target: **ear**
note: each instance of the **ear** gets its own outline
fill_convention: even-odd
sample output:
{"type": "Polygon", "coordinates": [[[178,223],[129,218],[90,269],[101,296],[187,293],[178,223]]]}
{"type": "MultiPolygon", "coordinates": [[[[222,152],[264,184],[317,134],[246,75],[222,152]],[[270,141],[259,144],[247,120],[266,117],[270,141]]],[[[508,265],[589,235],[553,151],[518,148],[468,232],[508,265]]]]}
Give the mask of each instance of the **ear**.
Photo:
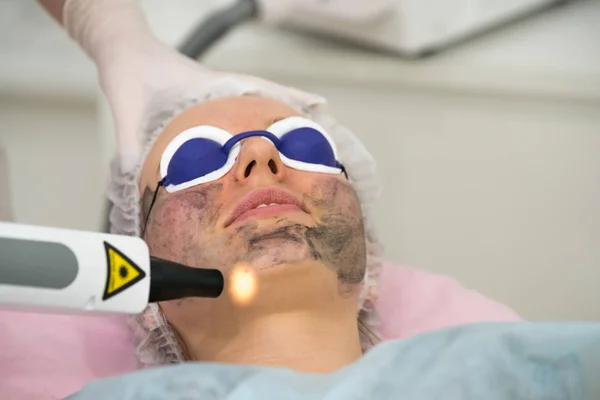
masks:
{"type": "Polygon", "coordinates": [[[3,187],[0,187],[0,221],[12,221],[13,215],[11,205],[11,197],[8,165],[8,161],[6,153],[2,147],[0,147],[0,180],[3,184],[3,187]]]}

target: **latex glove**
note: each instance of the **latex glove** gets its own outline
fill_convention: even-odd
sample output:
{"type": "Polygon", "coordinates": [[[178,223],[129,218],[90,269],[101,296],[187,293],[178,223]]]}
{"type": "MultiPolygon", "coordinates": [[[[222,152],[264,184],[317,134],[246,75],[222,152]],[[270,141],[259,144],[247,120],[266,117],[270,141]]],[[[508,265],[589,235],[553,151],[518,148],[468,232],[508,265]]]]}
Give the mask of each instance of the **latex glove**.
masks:
{"type": "Polygon", "coordinates": [[[206,81],[227,75],[250,81],[266,89],[283,92],[304,106],[313,106],[324,103],[324,99],[318,96],[249,76],[223,73],[210,70],[159,41],[152,33],[136,0],[67,0],[63,13],[63,20],[65,27],[70,34],[96,63],[101,87],[109,103],[115,123],[117,147],[123,173],[131,171],[137,163],[141,148],[140,136],[145,107],[155,94],[164,90],[195,82],[206,81]]]}

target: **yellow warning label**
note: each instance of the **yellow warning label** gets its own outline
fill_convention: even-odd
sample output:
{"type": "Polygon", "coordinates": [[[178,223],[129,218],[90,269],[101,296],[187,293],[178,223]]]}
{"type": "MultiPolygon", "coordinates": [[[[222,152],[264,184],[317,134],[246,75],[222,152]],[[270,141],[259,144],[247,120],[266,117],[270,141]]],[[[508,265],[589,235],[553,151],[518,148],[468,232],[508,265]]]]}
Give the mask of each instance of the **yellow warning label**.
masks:
{"type": "Polygon", "coordinates": [[[103,299],[106,300],[120,293],[142,280],[146,276],[145,272],[141,269],[130,259],[121,252],[107,242],[104,242],[106,252],[107,264],[107,279],[103,299]]]}

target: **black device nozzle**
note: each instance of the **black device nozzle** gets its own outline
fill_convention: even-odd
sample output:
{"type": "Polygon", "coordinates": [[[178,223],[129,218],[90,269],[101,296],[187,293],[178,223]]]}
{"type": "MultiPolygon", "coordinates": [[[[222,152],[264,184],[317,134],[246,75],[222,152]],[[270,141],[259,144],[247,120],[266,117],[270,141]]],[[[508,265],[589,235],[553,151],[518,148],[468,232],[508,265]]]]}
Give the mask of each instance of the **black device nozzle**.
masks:
{"type": "Polygon", "coordinates": [[[155,257],[150,257],[150,287],[149,302],[165,301],[170,300],[192,297],[197,297],[214,298],[219,297],[223,290],[224,286],[224,278],[222,272],[216,269],[206,269],[190,267],[155,257]]]}

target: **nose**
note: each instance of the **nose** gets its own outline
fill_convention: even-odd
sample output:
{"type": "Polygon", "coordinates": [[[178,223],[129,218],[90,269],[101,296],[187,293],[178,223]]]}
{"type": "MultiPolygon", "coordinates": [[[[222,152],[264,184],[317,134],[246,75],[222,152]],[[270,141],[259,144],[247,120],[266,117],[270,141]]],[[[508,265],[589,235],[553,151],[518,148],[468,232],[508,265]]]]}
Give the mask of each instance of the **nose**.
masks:
{"type": "Polygon", "coordinates": [[[235,177],[237,181],[242,182],[252,179],[271,179],[282,180],[285,174],[285,167],[280,158],[279,153],[275,146],[269,141],[258,137],[254,137],[243,140],[241,147],[235,172],[235,177]]]}

